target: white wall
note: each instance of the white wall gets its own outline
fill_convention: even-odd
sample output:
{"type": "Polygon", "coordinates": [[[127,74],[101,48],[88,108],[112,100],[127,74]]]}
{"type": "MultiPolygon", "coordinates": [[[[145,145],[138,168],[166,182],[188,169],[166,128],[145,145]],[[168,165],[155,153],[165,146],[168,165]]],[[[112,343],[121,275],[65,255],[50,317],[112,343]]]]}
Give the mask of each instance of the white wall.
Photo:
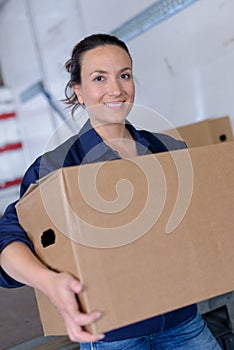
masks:
{"type": "MultiPolygon", "coordinates": [[[[138,116],[133,118],[139,126],[154,130],[165,127],[158,123],[160,113],[173,125],[178,126],[198,121],[206,118],[229,115],[234,125],[234,106],[233,102],[234,80],[234,23],[233,19],[234,5],[233,0],[198,0],[192,5],[178,13],[129,42],[128,44],[134,60],[137,93],[135,102],[142,106],[137,109],[138,116]]],[[[151,0],[137,1],[115,0],[41,0],[8,0],[0,12],[0,59],[3,76],[6,83],[11,89],[14,97],[18,116],[22,130],[27,165],[44,150],[48,141],[61,121],[42,95],[38,95],[26,103],[21,102],[20,97],[22,92],[36,82],[43,81],[48,90],[59,100],[63,98],[63,90],[68,77],[63,66],[73,47],[81,38],[94,32],[110,32],[127,20],[156,1],[151,0]]],[[[57,142],[61,142],[63,136],[59,134],[57,142]]],[[[65,134],[66,138],[71,132],[67,129],[65,134]]],[[[68,111],[64,109],[64,114],[68,115],[68,111]]]]}
{"type": "Polygon", "coordinates": [[[198,121],[206,118],[230,115],[234,125],[234,106],[233,102],[234,80],[234,24],[233,20],[234,8],[234,2],[230,0],[209,0],[203,1],[199,0],[189,7],[171,17],[159,25],[154,27],[129,43],[135,58],[136,74],[141,86],[139,90],[138,102],[157,110],[165,116],[176,126],[198,121]]]}

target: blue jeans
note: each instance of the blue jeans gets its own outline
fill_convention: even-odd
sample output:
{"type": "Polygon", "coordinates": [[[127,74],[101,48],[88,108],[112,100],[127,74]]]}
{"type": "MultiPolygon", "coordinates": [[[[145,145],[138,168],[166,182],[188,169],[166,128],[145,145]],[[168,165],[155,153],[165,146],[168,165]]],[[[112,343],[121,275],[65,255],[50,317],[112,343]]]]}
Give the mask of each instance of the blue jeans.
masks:
{"type": "Polygon", "coordinates": [[[221,349],[216,340],[210,332],[205,322],[200,315],[196,315],[195,317],[176,326],[167,330],[157,333],[153,333],[147,336],[145,336],[110,342],[101,341],[94,343],[80,343],[80,350],[155,350],[221,350],[221,349]]]}

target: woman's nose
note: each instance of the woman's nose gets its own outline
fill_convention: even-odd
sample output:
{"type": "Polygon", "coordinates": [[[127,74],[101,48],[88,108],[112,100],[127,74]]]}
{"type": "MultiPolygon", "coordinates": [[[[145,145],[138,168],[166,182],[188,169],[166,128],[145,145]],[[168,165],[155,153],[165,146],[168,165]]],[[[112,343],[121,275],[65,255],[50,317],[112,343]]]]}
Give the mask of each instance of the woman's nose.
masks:
{"type": "Polygon", "coordinates": [[[122,94],[122,90],[120,82],[116,79],[112,79],[114,80],[109,81],[108,88],[108,94],[111,96],[118,96],[122,94]]]}

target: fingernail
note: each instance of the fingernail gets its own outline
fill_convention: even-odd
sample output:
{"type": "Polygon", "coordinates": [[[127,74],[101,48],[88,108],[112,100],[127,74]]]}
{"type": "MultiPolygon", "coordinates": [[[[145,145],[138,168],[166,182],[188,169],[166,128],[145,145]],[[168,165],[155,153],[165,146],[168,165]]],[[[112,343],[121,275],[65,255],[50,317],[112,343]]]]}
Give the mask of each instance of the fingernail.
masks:
{"type": "Polygon", "coordinates": [[[95,311],[95,315],[98,319],[99,318],[102,316],[102,313],[98,311],[96,313],[95,311]]]}
{"type": "Polygon", "coordinates": [[[100,340],[104,338],[106,336],[103,334],[97,334],[96,336],[98,340],[100,340]]]}

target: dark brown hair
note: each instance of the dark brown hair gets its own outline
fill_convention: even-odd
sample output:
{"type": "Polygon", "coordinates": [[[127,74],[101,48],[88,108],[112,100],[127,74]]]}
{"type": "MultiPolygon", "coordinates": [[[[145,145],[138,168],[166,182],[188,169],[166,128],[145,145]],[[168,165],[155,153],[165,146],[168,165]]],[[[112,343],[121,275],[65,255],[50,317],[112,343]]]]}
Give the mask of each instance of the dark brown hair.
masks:
{"type": "Polygon", "coordinates": [[[73,116],[75,111],[79,106],[80,104],[75,93],[72,88],[73,84],[81,84],[81,71],[82,59],[85,53],[86,52],[99,46],[109,45],[113,45],[118,46],[126,51],[132,62],[132,59],[128,49],[125,43],[116,37],[112,35],[106,34],[94,34],[85,38],[78,43],[74,48],[71,57],[65,64],[66,71],[70,73],[70,79],[66,85],[65,90],[65,96],[66,98],[62,101],[64,102],[71,107],[72,107],[71,112],[73,116]]]}

